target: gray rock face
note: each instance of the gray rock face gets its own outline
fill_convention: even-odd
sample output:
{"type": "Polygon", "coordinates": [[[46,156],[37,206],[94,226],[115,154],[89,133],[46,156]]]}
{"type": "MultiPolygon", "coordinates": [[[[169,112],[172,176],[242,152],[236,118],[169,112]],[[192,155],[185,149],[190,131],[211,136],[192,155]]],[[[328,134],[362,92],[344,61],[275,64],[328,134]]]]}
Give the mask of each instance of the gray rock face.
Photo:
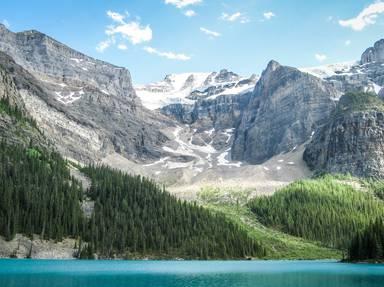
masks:
{"type": "Polygon", "coordinates": [[[332,99],[338,92],[328,83],[294,68],[282,66],[275,61],[271,61],[258,82],[247,107],[242,116],[241,122],[236,132],[236,137],[232,149],[232,159],[243,161],[253,164],[259,164],[280,153],[289,151],[308,140],[313,132],[327,120],[336,105],[332,99]]]}
{"type": "Polygon", "coordinates": [[[99,160],[111,153],[116,152],[129,159],[139,161],[160,157],[162,152],[161,146],[169,139],[160,130],[167,125],[173,124],[158,113],[146,110],[136,96],[128,70],[100,61],[91,58],[72,49],[37,31],[30,31],[18,33],[13,33],[0,25],[0,50],[10,55],[18,65],[30,72],[33,89],[28,86],[19,86],[18,90],[29,113],[37,122],[39,126],[54,143],[63,155],[85,162],[99,160]]]}
{"type": "Polygon", "coordinates": [[[44,34],[34,30],[17,33],[11,32],[2,25],[0,25],[0,50],[8,54],[20,65],[33,74],[43,78],[52,77],[59,79],[65,84],[70,84],[74,82],[84,82],[93,87],[118,96],[123,96],[134,100],[136,96],[132,88],[131,79],[128,69],[118,67],[102,61],[96,60],[72,49],[44,34]]]}
{"type": "MultiPolygon", "coordinates": [[[[0,99],[8,101],[10,106],[14,108],[16,107],[20,112],[24,114],[25,118],[29,116],[26,111],[24,104],[18,90],[18,88],[24,85],[29,85],[33,89],[33,84],[29,81],[31,76],[14,62],[11,58],[0,51],[0,99]]],[[[10,144],[15,144],[27,146],[32,142],[35,146],[46,147],[50,146],[50,143],[36,127],[31,122],[18,119],[1,110],[0,107],[0,140],[3,140],[10,144]]]]}
{"type": "Polygon", "coordinates": [[[161,110],[163,114],[173,117],[181,123],[191,125],[191,127],[200,130],[205,130],[210,129],[221,130],[233,128],[236,128],[239,124],[243,110],[245,109],[249,102],[250,97],[250,93],[246,93],[239,95],[227,95],[219,96],[215,99],[207,100],[203,99],[198,101],[193,105],[189,105],[175,104],[166,106],[161,110]]]}
{"type": "MultiPolygon", "coordinates": [[[[304,159],[312,170],[336,173],[349,173],[355,176],[362,177],[371,177],[384,178],[384,110],[373,107],[367,110],[362,110],[350,111],[345,107],[340,108],[340,112],[335,114],[330,120],[313,138],[311,142],[307,147],[304,154],[304,159]]],[[[342,97],[339,105],[343,105],[346,97],[342,97]]]]}
{"type": "Polygon", "coordinates": [[[375,62],[384,62],[384,39],[381,39],[375,43],[373,47],[367,49],[362,55],[361,60],[361,64],[365,64],[375,62]]]}

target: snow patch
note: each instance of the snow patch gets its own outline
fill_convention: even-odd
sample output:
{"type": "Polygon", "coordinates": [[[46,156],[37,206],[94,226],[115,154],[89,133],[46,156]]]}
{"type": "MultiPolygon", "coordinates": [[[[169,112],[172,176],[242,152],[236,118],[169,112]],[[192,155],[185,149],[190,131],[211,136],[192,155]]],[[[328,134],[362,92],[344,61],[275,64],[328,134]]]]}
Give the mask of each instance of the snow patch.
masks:
{"type": "Polygon", "coordinates": [[[227,159],[229,155],[231,148],[229,148],[226,150],[217,157],[217,161],[218,161],[217,165],[220,166],[238,167],[241,167],[242,163],[240,162],[231,162],[227,159]]]}
{"type": "Polygon", "coordinates": [[[80,64],[83,60],[84,59],[75,58],[71,58],[69,59],[77,63],[78,64],[80,64]]]}

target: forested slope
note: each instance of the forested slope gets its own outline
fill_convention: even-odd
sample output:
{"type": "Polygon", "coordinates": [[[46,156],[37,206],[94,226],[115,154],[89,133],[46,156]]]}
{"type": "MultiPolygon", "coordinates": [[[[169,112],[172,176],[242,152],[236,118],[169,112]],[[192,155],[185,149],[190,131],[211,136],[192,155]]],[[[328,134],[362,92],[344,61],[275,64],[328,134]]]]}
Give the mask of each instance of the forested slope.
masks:
{"type": "Polygon", "coordinates": [[[293,235],[316,241],[320,241],[328,246],[345,249],[349,246],[350,241],[356,234],[362,230],[373,220],[384,215],[384,203],[369,192],[357,191],[351,185],[343,183],[331,176],[326,176],[316,179],[299,181],[291,184],[276,193],[270,197],[262,197],[254,199],[249,205],[254,213],[260,221],[263,224],[293,235]]]}

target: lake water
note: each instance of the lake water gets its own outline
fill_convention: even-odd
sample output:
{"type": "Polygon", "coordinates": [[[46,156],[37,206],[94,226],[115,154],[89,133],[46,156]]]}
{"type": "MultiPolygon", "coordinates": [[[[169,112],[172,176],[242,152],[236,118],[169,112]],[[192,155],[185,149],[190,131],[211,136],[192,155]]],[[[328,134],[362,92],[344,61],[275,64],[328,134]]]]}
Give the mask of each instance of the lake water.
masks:
{"type": "Polygon", "coordinates": [[[0,287],[108,287],[133,286],[138,287],[145,286],[168,287],[172,286],[179,287],[193,287],[198,286],[223,287],[230,286],[241,287],[245,286],[270,287],[360,287],[384,287],[384,265],[362,264],[343,264],[330,261],[183,261],[71,261],[35,260],[0,260],[0,287]]]}

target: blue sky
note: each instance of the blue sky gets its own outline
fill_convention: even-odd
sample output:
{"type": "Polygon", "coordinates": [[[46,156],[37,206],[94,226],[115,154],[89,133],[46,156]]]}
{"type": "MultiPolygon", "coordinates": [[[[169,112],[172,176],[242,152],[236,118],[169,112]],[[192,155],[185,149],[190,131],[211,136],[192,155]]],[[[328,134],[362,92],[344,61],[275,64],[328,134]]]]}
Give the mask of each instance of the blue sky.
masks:
{"type": "Polygon", "coordinates": [[[384,37],[384,2],[372,0],[326,0],[320,1],[298,0],[95,0],[63,0],[59,1],[45,0],[6,0],[0,2],[0,21],[5,23],[14,31],[34,29],[41,31],[86,54],[130,69],[134,83],[144,83],[162,79],[168,73],[215,71],[226,68],[243,75],[260,74],[270,59],[274,59],[283,64],[299,67],[313,66],[358,59],[363,51],[377,40],[384,37]]]}

